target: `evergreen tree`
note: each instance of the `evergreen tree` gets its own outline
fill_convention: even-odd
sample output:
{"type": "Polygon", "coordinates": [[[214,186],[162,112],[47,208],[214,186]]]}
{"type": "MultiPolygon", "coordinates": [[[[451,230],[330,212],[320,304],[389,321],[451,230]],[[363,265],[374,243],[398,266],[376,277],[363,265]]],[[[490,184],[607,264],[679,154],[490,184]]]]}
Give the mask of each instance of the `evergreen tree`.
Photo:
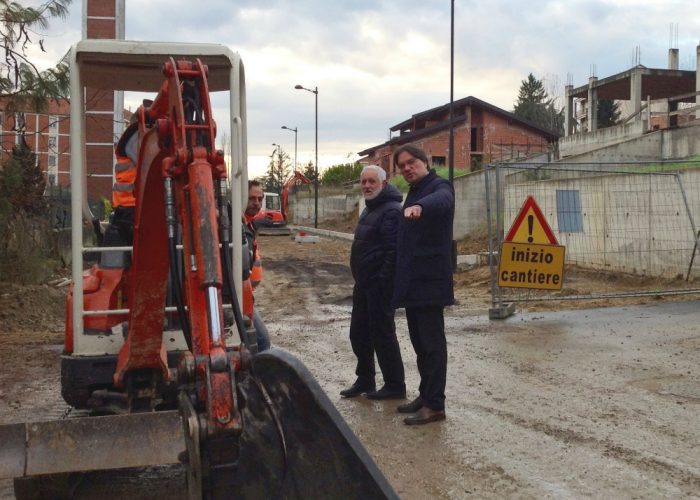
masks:
{"type": "Polygon", "coordinates": [[[617,101],[606,99],[598,100],[597,109],[597,127],[602,128],[609,127],[617,124],[619,120],[621,112],[619,109],[619,104],[617,101]]]}
{"type": "Polygon", "coordinates": [[[41,215],[46,208],[46,202],[43,196],[45,181],[43,174],[34,154],[22,136],[21,142],[13,148],[11,157],[4,163],[0,172],[0,213],[7,217],[20,214],[29,215],[41,215]]]}
{"type": "Polygon", "coordinates": [[[309,163],[308,164],[304,166],[304,169],[302,173],[310,180],[313,182],[316,176],[315,168],[314,167],[313,162],[309,161],[309,163]]]}
{"type": "Polygon", "coordinates": [[[549,97],[544,87],[544,83],[536,78],[531,72],[526,79],[522,81],[519,91],[518,98],[515,105],[514,114],[519,117],[530,121],[548,130],[561,135],[563,132],[564,121],[563,110],[557,110],[555,104],[554,99],[549,97]]]}

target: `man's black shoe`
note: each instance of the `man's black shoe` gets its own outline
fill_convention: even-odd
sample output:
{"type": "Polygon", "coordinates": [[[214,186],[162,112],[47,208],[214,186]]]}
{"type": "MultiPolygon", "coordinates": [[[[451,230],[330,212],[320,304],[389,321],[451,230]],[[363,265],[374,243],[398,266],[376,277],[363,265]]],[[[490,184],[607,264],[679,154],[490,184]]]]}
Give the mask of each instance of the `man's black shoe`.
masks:
{"type": "Polygon", "coordinates": [[[414,413],[420,410],[424,405],[424,400],[419,396],[412,401],[408,403],[397,406],[397,413],[414,413]]]}
{"type": "Polygon", "coordinates": [[[373,385],[359,383],[356,381],[352,386],[344,390],[340,391],[340,395],[345,398],[349,398],[356,397],[364,393],[371,392],[375,391],[376,386],[372,384],[373,385]]]}
{"type": "Polygon", "coordinates": [[[408,417],[403,420],[406,425],[422,425],[427,424],[432,422],[441,421],[446,419],[446,415],[444,411],[433,410],[429,408],[424,406],[414,415],[408,417]]]}
{"type": "Polygon", "coordinates": [[[366,396],[368,399],[377,400],[402,399],[406,399],[406,394],[405,389],[388,389],[385,385],[377,391],[367,392],[366,396]]]}

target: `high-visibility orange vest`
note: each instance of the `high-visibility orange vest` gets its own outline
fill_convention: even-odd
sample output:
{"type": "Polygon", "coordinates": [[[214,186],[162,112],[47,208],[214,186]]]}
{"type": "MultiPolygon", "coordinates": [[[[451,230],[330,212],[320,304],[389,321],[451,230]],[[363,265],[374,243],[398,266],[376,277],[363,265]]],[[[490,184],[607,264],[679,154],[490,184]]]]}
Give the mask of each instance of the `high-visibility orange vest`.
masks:
{"type": "Polygon", "coordinates": [[[136,177],[136,167],[128,157],[124,156],[117,156],[117,162],[114,168],[114,175],[115,181],[113,185],[112,202],[113,208],[120,207],[134,207],[136,203],[134,193],[134,189],[136,177]]]}
{"type": "MultiPolygon", "coordinates": [[[[253,290],[257,287],[262,280],[263,274],[262,264],[260,254],[258,250],[257,239],[255,238],[252,243],[253,247],[253,261],[250,275],[250,279],[253,290]]],[[[253,217],[244,214],[244,217],[246,224],[254,235],[258,235],[253,222],[253,217]]]]}

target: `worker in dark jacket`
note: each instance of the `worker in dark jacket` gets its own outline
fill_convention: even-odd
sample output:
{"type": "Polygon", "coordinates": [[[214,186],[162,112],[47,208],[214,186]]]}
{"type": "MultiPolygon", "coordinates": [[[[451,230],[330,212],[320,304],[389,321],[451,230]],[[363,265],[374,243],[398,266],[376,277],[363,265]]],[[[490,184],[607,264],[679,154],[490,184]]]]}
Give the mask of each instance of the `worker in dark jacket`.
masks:
{"type": "Polygon", "coordinates": [[[400,191],[386,182],[386,171],[374,165],[363,168],[361,175],[361,187],[366,206],[357,225],[351,250],[350,264],[355,283],[353,291],[353,306],[350,329],[350,341],[357,360],[356,372],[357,378],[353,385],[339,393],[344,397],[355,397],[365,392],[368,399],[405,399],[404,367],[395,331],[394,309],[391,305],[396,251],[396,232],[402,212],[400,191]],[[375,352],[385,383],[381,389],[375,391],[375,352]]]}
{"type": "Polygon", "coordinates": [[[454,213],[454,191],[451,184],[437,175],[430,167],[426,154],[419,148],[410,144],[399,147],[393,154],[393,162],[411,187],[403,205],[403,216],[399,225],[397,241],[397,262],[393,306],[405,308],[410,338],[417,356],[417,364],[420,376],[419,396],[411,402],[398,407],[399,413],[416,413],[403,421],[409,425],[424,424],[444,419],[447,349],[444,328],[444,306],[454,304],[452,269],[452,237],[454,213]]]}

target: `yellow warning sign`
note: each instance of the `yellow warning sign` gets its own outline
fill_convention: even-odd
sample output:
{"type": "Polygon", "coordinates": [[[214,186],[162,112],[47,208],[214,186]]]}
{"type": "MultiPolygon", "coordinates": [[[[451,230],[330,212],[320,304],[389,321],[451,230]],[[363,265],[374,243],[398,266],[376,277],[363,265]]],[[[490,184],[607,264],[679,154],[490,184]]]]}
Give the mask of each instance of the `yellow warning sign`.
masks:
{"type": "Polygon", "coordinates": [[[498,274],[498,286],[505,288],[523,288],[561,290],[563,283],[563,272],[565,256],[565,247],[560,245],[549,245],[504,241],[501,247],[498,274]]]}
{"type": "Polygon", "coordinates": [[[528,197],[520,210],[504,240],[508,241],[539,244],[547,244],[556,245],[558,242],[538,205],[533,196],[528,197]]]}

